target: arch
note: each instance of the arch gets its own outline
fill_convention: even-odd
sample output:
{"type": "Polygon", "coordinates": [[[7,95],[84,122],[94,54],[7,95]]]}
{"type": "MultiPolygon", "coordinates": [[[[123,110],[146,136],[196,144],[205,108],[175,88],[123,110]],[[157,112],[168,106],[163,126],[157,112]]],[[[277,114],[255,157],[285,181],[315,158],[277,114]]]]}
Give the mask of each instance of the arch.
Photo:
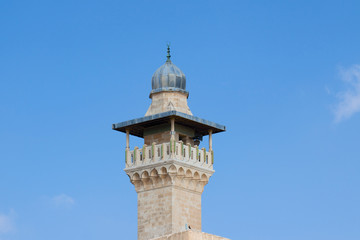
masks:
{"type": "Polygon", "coordinates": [[[152,177],[154,177],[158,176],[158,171],[155,169],[153,169],[150,173],[151,178],[152,177]]]}
{"type": "Polygon", "coordinates": [[[167,170],[165,167],[161,167],[161,170],[160,168],[159,174],[167,174],[168,171],[167,170]]]}
{"type": "Polygon", "coordinates": [[[140,175],[138,173],[134,173],[131,178],[132,181],[136,181],[140,180],[140,175]]]}
{"type": "Polygon", "coordinates": [[[141,179],[149,178],[149,174],[148,171],[143,171],[141,175],[141,179]]]}
{"type": "Polygon", "coordinates": [[[171,165],[168,170],[169,173],[176,173],[177,171],[177,169],[175,165],[171,165]]]}
{"type": "Polygon", "coordinates": [[[187,178],[192,178],[192,176],[193,176],[191,171],[189,168],[186,172],[186,174],[185,174],[187,178]]]}
{"type": "Polygon", "coordinates": [[[206,182],[208,181],[208,178],[206,174],[202,174],[201,177],[201,181],[206,182]]]}
{"type": "Polygon", "coordinates": [[[178,170],[178,175],[185,175],[185,171],[184,171],[183,167],[180,167],[178,170]]]}

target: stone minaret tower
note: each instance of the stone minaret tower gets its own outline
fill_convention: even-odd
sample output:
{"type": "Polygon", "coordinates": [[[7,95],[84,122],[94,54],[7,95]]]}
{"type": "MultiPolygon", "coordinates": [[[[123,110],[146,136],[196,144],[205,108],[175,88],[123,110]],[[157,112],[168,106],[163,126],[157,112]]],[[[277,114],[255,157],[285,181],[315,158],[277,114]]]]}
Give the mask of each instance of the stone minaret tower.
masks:
{"type": "Polygon", "coordinates": [[[152,102],[144,117],[139,118],[119,123],[113,125],[113,129],[126,133],[125,170],[138,195],[138,240],[161,239],[226,239],[201,232],[201,196],[205,186],[214,172],[213,168],[214,160],[214,154],[212,146],[212,135],[226,130],[224,126],[193,116],[187,104],[189,94],[186,90],[186,78],[182,71],[171,62],[170,50],[168,46],[168,53],[166,62],[154,74],[152,78],[152,90],[150,94],[152,102]],[[129,135],[144,138],[144,145],[131,150],[129,144],[129,135]],[[200,142],[205,135],[209,136],[209,148],[199,147],[200,142]]]}

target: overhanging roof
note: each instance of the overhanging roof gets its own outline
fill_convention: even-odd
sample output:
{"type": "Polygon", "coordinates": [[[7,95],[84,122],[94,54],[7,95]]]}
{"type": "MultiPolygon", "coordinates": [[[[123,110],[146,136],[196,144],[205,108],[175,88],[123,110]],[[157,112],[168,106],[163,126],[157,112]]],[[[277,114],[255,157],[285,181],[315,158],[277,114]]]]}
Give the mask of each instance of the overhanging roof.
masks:
{"type": "Polygon", "coordinates": [[[143,138],[144,130],[146,128],[165,123],[169,123],[171,118],[174,117],[176,124],[180,124],[189,127],[194,128],[197,133],[203,136],[208,135],[210,129],[215,133],[226,131],[226,127],[222,125],[213,122],[197,117],[180,112],[176,111],[169,111],[161,113],[143,117],[135,119],[114,124],[112,126],[113,129],[125,133],[128,128],[130,133],[130,134],[136,136],[143,138]]]}

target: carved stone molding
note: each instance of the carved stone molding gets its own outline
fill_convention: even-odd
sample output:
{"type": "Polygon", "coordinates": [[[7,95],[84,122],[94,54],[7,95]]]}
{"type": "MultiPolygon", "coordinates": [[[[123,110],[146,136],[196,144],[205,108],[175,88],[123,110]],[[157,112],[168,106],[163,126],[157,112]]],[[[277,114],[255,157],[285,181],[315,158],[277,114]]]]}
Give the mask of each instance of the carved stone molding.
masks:
{"type": "Polygon", "coordinates": [[[140,168],[126,169],[125,170],[130,179],[130,182],[134,185],[137,192],[141,192],[164,187],[172,186],[199,193],[201,194],[204,190],[204,186],[208,183],[209,179],[214,171],[204,170],[198,168],[194,168],[190,166],[186,166],[178,164],[175,162],[166,163],[159,166],[159,164],[155,164],[141,167],[140,168]]]}

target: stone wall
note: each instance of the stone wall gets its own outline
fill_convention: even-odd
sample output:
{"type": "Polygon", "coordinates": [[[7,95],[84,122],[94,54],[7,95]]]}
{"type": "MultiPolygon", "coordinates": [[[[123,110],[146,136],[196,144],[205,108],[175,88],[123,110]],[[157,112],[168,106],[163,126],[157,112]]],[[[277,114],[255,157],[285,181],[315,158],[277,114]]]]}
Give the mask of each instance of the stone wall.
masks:
{"type": "MultiPolygon", "coordinates": [[[[170,142],[171,137],[170,132],[171,131],[167,131],[163,132],[154,134],[149,134],[151,135],[144,136],[144,143],[148,145],[150,145],[154,142],[158,144],[163,143],[170,142]]],[[[178,135],[177,133],[177,137],[178,139],[178,135]]]]}
{"type": "Polygon", "coordinates": [[[192,115],[187,103],[187,99],[188,95],[184,93],[178,92],[168,91],[170,92],[161,92],[155,93],[151,95],[152,101],[151,105],[150,106],[145,115],[146,116],[174,110],[185,113],[186,114],[192,115]]]}
{"type": "Polygon", "coordinates": [[[169,187],[160,188],[149,191],[139,192],[138,195],[138,240],[146,240],[152,238],[156,236],[161,236],[172,232],[172,189],[169,185],[169,187]]]}
{"type": "Polygon", "coordinates": [[[169,186],[148,191],[138,192],[138,240],[147,240],[152,238],[161,236],[186,230],[186,226],[190,225],[192,229],[201,231],[201,193],[191,191],[174,186],[169,186]]]}
{"type": "MultiPolygon", "coordinates": [[[[150,145],[154,142],[157,144],[169,142],[171,137],[170,131],[171,127],[170,123],[166,124],[162,124],[158,126],[154,127],[151,127],[144,129],[144,143],[148,145],[150,145]]],[[[175,124],[175,141],[183,140],[184,144],[190,143],[193,147],[194,145],[193,137],[195,137],[195,132],[193,129],[177,124],[175,124]]]]}
{"type": "Polygon", "coordinates": [[[195,192],[180,188],[173,188],[173,218],[172,216],[173,224],[173,233],[180,232],[186,230],[186,226],[190,225],[192,229],[196,230],[201,231],[201,193],[195,192]]]}
{"type": "Polygon", "coordinates": [[[189,230],[187,231],[171,234],[157,238],[151,239],[154,240],[230,240],[230,239],[214,235],[206,233],[194,231],[193,230],[189,230]]]}

